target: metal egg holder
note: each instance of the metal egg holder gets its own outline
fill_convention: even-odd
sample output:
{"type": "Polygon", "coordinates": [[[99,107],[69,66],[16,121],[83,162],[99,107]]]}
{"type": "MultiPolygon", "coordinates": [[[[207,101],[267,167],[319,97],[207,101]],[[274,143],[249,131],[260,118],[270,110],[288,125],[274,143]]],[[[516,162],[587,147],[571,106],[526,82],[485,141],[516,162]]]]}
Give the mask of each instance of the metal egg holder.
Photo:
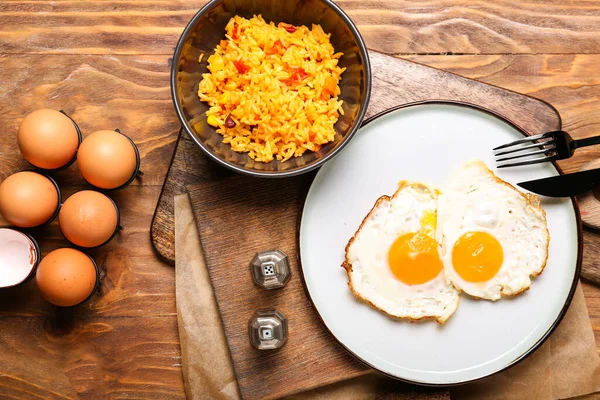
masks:
{"type": "MultiPolygon", "coordinates": [[[[284,314],[274,308],[264,308],[256,311],[250,319],[248,323],[248,333],[251,344],[258,350],[273,350],[281,348],[287,341],[288,337],[288,321],[284,314]]],[[[282,288],[291,279],[291,273],[288,256],[281,250],[275,249],[257,253],[250,263],[250,267],[253,279],[256,285],[267,290],[282,288]]]]}
{"type": "MultiPolygon", "coordinates": [[[[119,128],[114,130],[124,136],[131,144],[135,152],[136,158],[136,167],[130,179],[120,186],[112,189],[104,189],[93,185],[83,178],[87,183],[108,198],[114,206],[116,211],[117,217],[115,230],[109,238],[103,243],[97,246],[89,247],[79,246],[71,241],[61,232],[66,240],[75,248],[83,252],[91,261],[94,266],[96,273],[96,281],[93,289],[89,296],[81,302],[73,306],[60,308],[72,308],[87,302],[95,293],[99,289],[100,283],[100,270],[95,260],[83,250],[89,250],[101,247],[109,243],[123,228],[120,223],[120,211],[114,200],[103,192],[122,189],[129,185],[137,178],[144,174],[140,169],[141,160],[138,148],[131,138],[121,132],[119,128]]],[[[58,205],[52,216],[45,222],[37,226],[29,228],[11,227],[11,229],[18,231],[24,234],[32,241],[38,256],[36,264],[32,269],[29,275],[22,281],[10,287],[14,287],[22,285],[32,279],[36,274],[37,270],[42,258],[39,244],[32,235],[25,230],[44,227],[50,225],[58,216],[63,205],[62,193],[56,180],[48,174],[68,169],[77,159],[77,152],[75,156],[63,166],[53,169],[46,169],[38,167],[32,164],[35,169],[33,172],[39,173],[48,179],[56,187],[58,198],[58,205]]],[[[78,142],[77,151],[83,141],[82,133],[77,123],[65,111],[62,110],[58,111],[71,120],[77,132],[78,138],[78,142]]]]}

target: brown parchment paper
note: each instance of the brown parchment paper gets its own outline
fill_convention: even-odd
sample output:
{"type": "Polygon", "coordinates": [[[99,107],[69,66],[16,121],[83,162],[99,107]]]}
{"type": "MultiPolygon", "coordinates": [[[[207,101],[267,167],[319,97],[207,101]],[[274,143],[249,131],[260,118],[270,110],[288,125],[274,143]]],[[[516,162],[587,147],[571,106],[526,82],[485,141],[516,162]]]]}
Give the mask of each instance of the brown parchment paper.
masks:
{"type": "Polygon", "coordinates": [[[564,319],[542,346],[526,359],[509,369],[479,382],[459,387],[452,391],[456,399],[481,400],[510,399],[564,399],[593,393],[600,390],[600,361],[581,285],[579,283],[574,297],[564,319]]]}
{"type": "Polygon", "coordinates": [[[205,266],[198,233],[188,195],[175,196],[175,215],[176,287],[176,298],[179,332],[182,355],[182,367],[187,399],[240,399],[240,396],[218,310],[208,272],[205,266]]]}
{"type": "MultiPolygon", "coordinates": [[[[175,198],[176,296],[185,388],[187,399],[241,399],[208,273],[204,263],[199,237],[189,199],[186,193],[175,198]]],[[[579,284],[573,301],[561,324],[546,342],[533,354],[512,368],[476,383],[458,387],[452,389],[452,398],[460,400],[525,399],[561,399],[584,395],[600,391],[600,361],[582,290],[579,284]]],[[[296,400],[337,399],[449,399],[448,392],[441,390],[428,390],[404,384],[374,373],[343,382],[289,397],[296,400]]]]}

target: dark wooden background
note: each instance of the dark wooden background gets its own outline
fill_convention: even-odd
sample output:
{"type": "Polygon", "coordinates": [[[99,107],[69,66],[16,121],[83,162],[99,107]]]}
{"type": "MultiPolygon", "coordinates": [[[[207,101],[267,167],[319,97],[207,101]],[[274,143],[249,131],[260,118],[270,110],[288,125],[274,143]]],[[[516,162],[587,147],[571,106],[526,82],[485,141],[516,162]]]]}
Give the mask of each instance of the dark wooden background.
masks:
{"type": "MultiPolygon", "coordinates": [[[[149,234],[150,223],[179,129],[170,98],[168,74],[172,50],[185,24],[204,2],[196,0],[119,0],[71,1],[1,0],[0,11],[0,179],[28,166],[18,154],[15,137],[18,124],[25,114],[41,106],[66,110],[80,125],[85,136],[95,130],[120,128],[138,143],[142,158],[143,180],[113,195],[122,210],[125,231],[105,248],[93,252],[104,273],[101,291],[91,302],[74,310],[59,311],[42,300],[33,282],[20,289],[0,293],[0,398],[160,398],[184,398],[175,309],[173,269],[153,255],[149,234]]],[[[553,104],[562,115],[564,128],[577,138],[600,133],[600,1],[544,1],[498,0],[494,1],[438,0],[405,1],[397,0],[339,0],[339,4],[357,24],[369,48],[422,63],[538,97],[553,104]]],[[[584,290],[598,345],[600,342],[600,288],[584,283],[584,290]]],[[[580,149],[576,157],[560,164],[568,173],[599,156],[600,148],[580,149]]],[[[67,195],[86,186],[74,167],[57,175],[67,195]]],[[[44,253],[66,244],[55,224],[35,235],[47,237],[41,244],[44,253]]],[[[600,233],[585,232],[586,254],[600,252],[600,233]]]]}

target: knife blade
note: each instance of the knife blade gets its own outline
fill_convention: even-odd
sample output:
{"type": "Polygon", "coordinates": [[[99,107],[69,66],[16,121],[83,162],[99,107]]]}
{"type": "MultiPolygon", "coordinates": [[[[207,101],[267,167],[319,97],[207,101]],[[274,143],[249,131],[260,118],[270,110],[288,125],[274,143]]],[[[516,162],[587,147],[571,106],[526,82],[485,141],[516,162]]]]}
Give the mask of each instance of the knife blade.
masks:
{"type": "Polygon", "coordinates": [[[518,183],[519,186],[534,193],[550,197],[570,197],[579,195],[591,190],[600,183],[600,168],[568,174],[518,183]]]}

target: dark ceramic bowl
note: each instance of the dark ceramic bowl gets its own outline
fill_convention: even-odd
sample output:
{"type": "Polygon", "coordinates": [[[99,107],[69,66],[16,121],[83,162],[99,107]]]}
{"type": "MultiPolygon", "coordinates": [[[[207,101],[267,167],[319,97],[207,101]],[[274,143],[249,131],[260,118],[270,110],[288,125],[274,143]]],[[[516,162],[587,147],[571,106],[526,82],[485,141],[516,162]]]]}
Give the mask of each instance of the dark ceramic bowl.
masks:
{"type": "Polygon", "coordinates": [[[171,73],[171,88],[176,111],[185,130],[196,144],[212,159],[237,172],[260,177],[282,177],[296,175],[315,169],[335,155],[351,138],[360,126],[367,108],[371,90],[371,75],[367,49],[357,29],[348,16],[330,0],[212,0],[194,16],[185,29],[177,45],[174,55],[171,73]],[[232,152],[229,144],[222,143],[222,137],[206,121],[207,104],[200,101],[198,95],[198,86],[203,74],[208,72],[206,60],[213,52],[219,41],[225,38],[224,33],[227,22],[235,15],[250,18],[255,14],[261,14],[267,22],[283,22],[311,27],[312,23],[320,24],[326,33],[331,33],[331,41],[336,52],[343,52],[339,65],[347,68],[339,82],[344,113],[335,125],[336,134],[334,142],[326,144],[317,152],[308,151],[299,157],[292,158],[284,162],[274,161],[269,163],[255,162],[245,153],[232,152]],[[197,61],[204,52],[203,63],[197,61]]]}

